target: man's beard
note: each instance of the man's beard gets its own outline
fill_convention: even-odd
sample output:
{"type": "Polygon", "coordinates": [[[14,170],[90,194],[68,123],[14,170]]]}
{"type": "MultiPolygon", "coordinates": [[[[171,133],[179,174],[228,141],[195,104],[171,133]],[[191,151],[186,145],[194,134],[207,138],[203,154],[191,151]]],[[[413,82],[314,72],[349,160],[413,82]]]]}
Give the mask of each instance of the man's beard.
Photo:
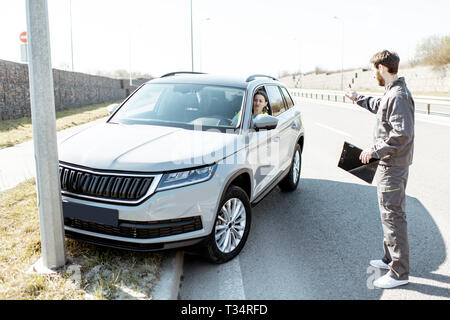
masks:
{"type": "Polygon", "coordinates": [[[384,80],[378,70],[376,73],[376,78],[378,82],[379,86],[380,86],[384,87],[385,85],[385,80],[384,80]]]}

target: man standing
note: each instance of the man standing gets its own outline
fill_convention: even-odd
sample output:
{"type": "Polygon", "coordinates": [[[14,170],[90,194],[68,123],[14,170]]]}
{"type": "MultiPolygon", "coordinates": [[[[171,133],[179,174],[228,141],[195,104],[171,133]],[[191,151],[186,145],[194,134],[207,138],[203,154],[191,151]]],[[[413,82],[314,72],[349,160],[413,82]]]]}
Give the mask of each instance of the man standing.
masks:
{"type": "Polygon", "coordinates": [[[374,55],[370,61],[373,66],[374,72],[379,85],[385,87],[385,93],[381,98],[367,97],[358,94],[354,91],[347,91],[345,95],[362,107],[376,114],[377,122],[374,133],[375,139],[372,147],[363,151],[360,156],[360,160],[364,163],[368,163],[371,158],[379,158],[377,189],[379,206],[384,236],[384,257],[380,260],[369,261],[371,265],[378,268],[389,270],[387,274],[374,281],[374,286],[381,288],[393,288],[408,283],[409,271],[409,246],[407,232],[407,224],[405,210],[405,193],[410,165],[412,164],[414,135],[414,118],[415,106],[411,94],[406,85],[404,78],[397,76],[398,68],[400,59],[396,53],[385,50],[374,55]]]}

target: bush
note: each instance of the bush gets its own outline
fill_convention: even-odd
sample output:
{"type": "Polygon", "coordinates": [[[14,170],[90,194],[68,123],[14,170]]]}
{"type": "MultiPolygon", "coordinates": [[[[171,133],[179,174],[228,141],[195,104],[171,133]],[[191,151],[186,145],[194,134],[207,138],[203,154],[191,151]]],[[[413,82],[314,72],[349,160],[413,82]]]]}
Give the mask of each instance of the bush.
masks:
{"type": "Polygon", "coordinates": [[[450,63],[450,36],[432,36],[425,39],[417,46],[416,53],[415,62],[418,64],[422,64],[436,66],[440,66],[445,65],[450,63]]]}

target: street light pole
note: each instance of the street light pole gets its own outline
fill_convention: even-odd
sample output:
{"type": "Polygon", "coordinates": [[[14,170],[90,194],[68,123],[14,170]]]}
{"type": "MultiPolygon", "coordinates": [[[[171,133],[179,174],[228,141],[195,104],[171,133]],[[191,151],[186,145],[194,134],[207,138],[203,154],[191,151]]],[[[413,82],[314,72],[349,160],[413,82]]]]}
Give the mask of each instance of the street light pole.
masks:
{"type": "Polygon", "coordinates": [[[36,164],[36,178],[42,254],[41,258],[36,265],[35,271],[41,272],[62,267],[66,263],[63,219],[59,176],[56,129],[54,93],[51,60],[47,0],[26,0],[26,7],[28,43],[30,95],[33,132],[34,149],[36,164]]]}
{"type": "Polygon", "coordinates": [[[191,66],[192,70],[190,71],[194,72],[194,55],[193,50],[194,52],[193,43],[193,13],[192,4],[192,0],[190,0],[190,9],[191,27],[191,66]]]}
{"type": "Polygon", "coordinates": [[[297,85],[300,81],[300,85],[301,87],[302,73],[302,64],[301,57],[302,51],[301,42],[301,38],[299,35],[298,39],[296,37],[293,39],[294,41],[298,40],[299,42],[298,44],[299,48],[299,53],[298,57],[299,61],[299,67],[298,72],[299,72],[298,76],[298,80],[296,81],[295,86],[297,89],[297,85]]]}
{"type": "Polygon", "coordinates": [[[70,30],[71,48],[71,56],[72,68],[72,72],[74,71],[74,67],[73,52],[73,40],[72,23],[72,0],[70,0],[70,30]]]}
{"type": "Polygon", "coordinates": [[[339,20],[341,21],[342,25],[342,41],[341,58],[341,89],[343,92],[344,88],[343,80],[344,58],[344,21],[343,19],[336,16],[335,15],[334,19],[339,20]]]}
{"type": "Polygon", "coordinates": [[[133,85],[132,80],[132,61],[131,38],[131,32],[130,30],[128,35],[129,39],[129,85],[131,86],[133,85]]]}

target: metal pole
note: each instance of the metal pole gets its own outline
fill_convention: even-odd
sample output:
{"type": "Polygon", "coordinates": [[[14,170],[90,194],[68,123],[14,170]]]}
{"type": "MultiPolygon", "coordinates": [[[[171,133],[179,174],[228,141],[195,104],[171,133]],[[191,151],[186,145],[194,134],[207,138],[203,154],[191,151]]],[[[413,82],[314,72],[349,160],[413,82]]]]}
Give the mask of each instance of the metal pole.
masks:
{"type": "Polygon", "coordinates": [[[194,57],[193,50],[194,52],[193,43],[193,13],[192,4],[192,0],[190,1],[190,5],[191,23],[191,66],[192,70],[190,71],[194,72],[194,57]]]}
{"type": "Polygon", "coordinates": [[[299,40],[299,79],[297,80],[297,84],[300,83],[300,89],[302,86],[302,60],[301,62],[302,54],[301,37],[300,35],[299,40]]]}
{"type": "Polygon", "coordinates": [[[73,40],[72,23],[72,0],[70,0],[70,28],[71,46],[71,56],[72,68],[72,72],[74,71],[74,67],[73,52],[73,40]]]}
{"type": "Polygon", "coordinates": [[[132,61],[131,44],[131,31],[129,31],[129,85],[131,86],[133,85],[132,80],[132,61]]]}
{"type": "Polygon", "coordinates": [[[342,18],[335,16],[334,15],[333,19],[340,20],[342,24],[342,42],[341,59],[341,91],[345,90],[344,89],[343,78],[343,74],[344,56],[344,21],[342,18]]]}
{"type": "Polygon", "coordinates": [[[58,163],[54,96],[51,60],[47,0],[26,0],[27,24],[29,43],[28,49],[29,63],[29,76],[32,120],[33,126],[34,149],[36,164],[36,178],[42,254],[41,260],[45,268],[54,269],[62,266],[66,263],[64,233],[58,163]]]}
{"type": "Polygon", "coordinates": [[[341,65],[341,91],[345,90],[344,89],[343,72],[344,72],[343,67],[344,69],[344,21],[345,20],[341,19],[342,25],[342,48],[341,65]]]}

